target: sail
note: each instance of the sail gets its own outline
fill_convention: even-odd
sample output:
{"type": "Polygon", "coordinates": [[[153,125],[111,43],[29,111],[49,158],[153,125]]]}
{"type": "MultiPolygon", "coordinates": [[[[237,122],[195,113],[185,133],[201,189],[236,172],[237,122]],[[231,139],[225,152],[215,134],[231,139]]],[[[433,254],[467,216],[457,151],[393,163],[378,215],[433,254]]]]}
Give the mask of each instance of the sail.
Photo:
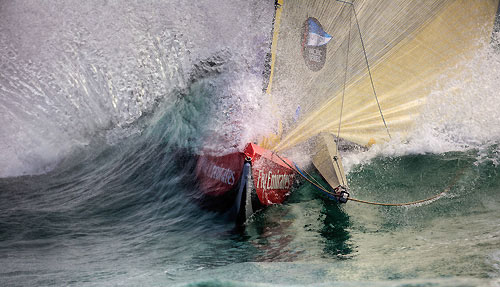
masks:
{"type": "Polygon", "coordinates": [[[274,151],[281,151],[294,146],[324,132],[333,134],[352,142],[367,146],[388,140],[391,135],[404,138],[416,120],[427,96],[443,77],[451,78],[460,71],[456,64],[473,55],[474,51],[490,41],[499,0],[355,0],[352,5],[344,1],[326,0],[278,0],[272,51],[272,67],[268,90],[280,107],[284,135],[274,147],[274,151]]]}
{"type": "Polygon", "coordinates": [[[330,186],[334,188],[340,185],[346,187],[348,186],[347,181],[341,159],[338,153],[338,149],[334,138],[331,134],[325,133],[318,138],[316,148],[316,153],[313,157],[312,161],[315,167],[323,177],[327,181],[330,186]]]}

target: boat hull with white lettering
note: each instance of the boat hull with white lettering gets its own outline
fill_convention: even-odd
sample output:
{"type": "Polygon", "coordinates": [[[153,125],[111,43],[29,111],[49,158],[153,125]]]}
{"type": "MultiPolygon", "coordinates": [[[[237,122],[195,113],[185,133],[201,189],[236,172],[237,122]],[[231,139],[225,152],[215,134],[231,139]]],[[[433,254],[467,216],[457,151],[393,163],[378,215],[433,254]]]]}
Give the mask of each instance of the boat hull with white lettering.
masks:
{"type": "Polygon", "coordinates": [[[242,152],[235,152],[220,156],[206,154],[199,157],[195,171],[200,193],[197,199],[203,207],[214,211],[225,212],[230,220],[235,220],[237,224],[243,224],[252,213],[269,205],[282,204],[289,195],[295,179],[296,172],[293,168],[293,163],[287,159],[278,156],[270,151],[250,142],[242,152]]]}

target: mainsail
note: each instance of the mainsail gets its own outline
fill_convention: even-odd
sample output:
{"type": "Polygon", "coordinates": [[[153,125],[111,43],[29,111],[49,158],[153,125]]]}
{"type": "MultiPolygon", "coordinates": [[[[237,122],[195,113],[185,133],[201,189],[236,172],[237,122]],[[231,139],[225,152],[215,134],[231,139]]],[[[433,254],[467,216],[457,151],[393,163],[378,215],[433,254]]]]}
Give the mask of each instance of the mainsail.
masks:
{"type": "Polygon", "coordinates": [[[328,133],[364,146],[386,141],[392,136],[404,137],[417,119],[426,98],[442,77],[450,78],[461,71],[456,64],[472,56],[475,50],[490,42],[499,0],[355,0],[351,2],[334,0],[278,0],[272,50],[272,67],[268,90],[281,107],[284,136],[272,147],[274,151],[283,151],[322,133],[328,133]]]}

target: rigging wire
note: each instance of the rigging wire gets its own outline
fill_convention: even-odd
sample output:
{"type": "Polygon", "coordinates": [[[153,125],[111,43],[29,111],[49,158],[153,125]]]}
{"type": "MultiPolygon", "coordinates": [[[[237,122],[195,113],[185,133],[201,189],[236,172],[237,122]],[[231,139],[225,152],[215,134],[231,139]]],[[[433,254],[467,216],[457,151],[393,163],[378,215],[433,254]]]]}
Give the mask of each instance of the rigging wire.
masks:
{"type": "Polygon", "coordinates": [[[340,165],[338,161],[339,155],[339,146],[340,134],[342,119],[344,105],[345,93],[346,84],[347,80],[347,76],[349,64],[349,57],[350,45],[352,21],[352,13],[350,13],[349,16],[349,28],[347,42],[346,61],[344,78],[342,96],[342,100],[339,119],[339,124],[337,132],[337,136],[335,140],[336,144],[335,151],[335,155],[333,158],[337,166],[337,170],[338,170],[340,174],[340,178],[342,181],[342,185],[346,187],[346,182],[344,181],[345,175],[343,174],[343,170],[340,165]]]}
{"type": "Polygon", "coordinates": [[[346,62],[345,72],[344,79],[342,96],[342,100],[340,113],[338,130],[337,133],[337,137],[336,141],[337,141],[336,155],[338,155],[338,146],[340,135],[340,133],[342,118],[344,103],[345,93],[346,81],[347,81],[348,63],[349,57],[350,43],[351,27],[352,13],[350,13],[349,20],[349,31],[347,41],[346,62]]]}
{"type": "Polygon", "coordinates": [[[385,120],[376,92],[371,72],[364,43],[360,28],[360,27],[356,11],[355,10],[354,4],[350,2],[339,0],[335,0],[338,2],[351,5],[352,9],[353,12],[355,17],[356,23],[360,37],[360,39],[366,63],[369,76],[372,88],[378,107],[380,114],[387,132],[390,139],[392,139],[392,138],[385,120]]]}
{"type": "MultiPolygon", "coordinates": [[[[362,200],[350,197],[346,199],[352,201],[365,204],[381,206],[390,206],[394,207],[409,206],[429,202],[431,202],[440,198],[449,192],[451,189],[457,182],[459,178],[464,172],[465,167],[458,172],[452,180],[450,184],[441,192],[430,197],[423,199],[409,202],[399,203],[384,203],[362,200]]],[[[280,156],[276,153],[272,153],[276,156],[291,169],[293,170],[301,176],[307,181],[315,187],[321,191],[333,197],[339,198],[340,194],[335,193],[328,190],[315,179],[307,173],[308,177],[302,173],[302,170],[297,167],[299,166],[293,167],[280,156]]]]}

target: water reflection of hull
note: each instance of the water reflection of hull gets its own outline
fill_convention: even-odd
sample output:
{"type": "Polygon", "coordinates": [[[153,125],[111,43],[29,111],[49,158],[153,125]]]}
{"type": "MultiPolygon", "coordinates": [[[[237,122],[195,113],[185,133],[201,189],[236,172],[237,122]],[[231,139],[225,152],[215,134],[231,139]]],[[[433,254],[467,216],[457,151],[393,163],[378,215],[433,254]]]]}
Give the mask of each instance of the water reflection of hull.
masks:
{"type": "Polygon", "coordinates": [[[252,143],[248,143],[243,152],[235,152],[221,156],[208,154],[201,155],[198,160],[195,171],[200,193],[198,198],[201,205],[211,210],[227,212],[230,218],[242,223],[255,211],[270,205],[283,203],[290,193],[294,181],[295,171],[292,167],[293,163],[286,159],[282,159],[272,152],[252,143]]]}

